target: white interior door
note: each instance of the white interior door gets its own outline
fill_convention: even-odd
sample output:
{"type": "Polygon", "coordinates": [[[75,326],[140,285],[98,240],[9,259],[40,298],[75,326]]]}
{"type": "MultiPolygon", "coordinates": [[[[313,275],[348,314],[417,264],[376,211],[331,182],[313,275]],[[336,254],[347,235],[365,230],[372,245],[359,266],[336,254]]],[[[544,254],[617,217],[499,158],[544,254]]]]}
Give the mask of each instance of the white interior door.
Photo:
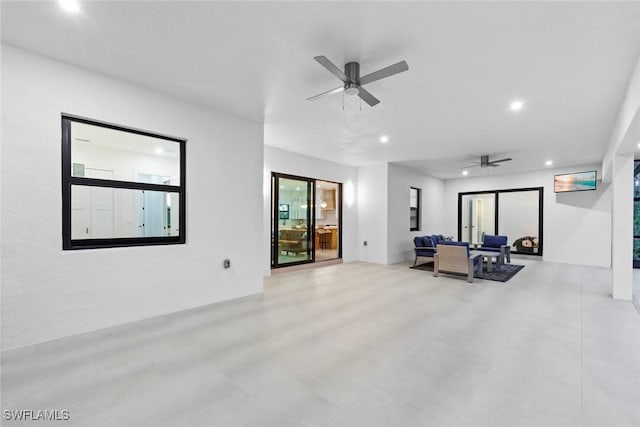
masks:
{"type": "Polygon", "coordinates": [[[72,194],[71,219],[72,230],[71,237],[73,239],[85,239],[90,238],[91,220],[91,197],[90,188],[85,186],[80,186],[74,185],[71,190],[72,194]]]}
{"type": "MultiPolygon", "coordinates": [[[[91,238],[110,238],[114,237],[114,192],[112,188],[90,187],[91,211],[91,225],[90,230],[91,238]]],[[[89,178],[106,179],[113,179],[114,172],[110,170],[85,168],[85,176],[89,178]]]]}
{"type": "MultiPolygon", "coordinates": [[[[103,238],[110,238],[114,237],[114,193],[112,188],[77,186],[72,186],[72,239],[103,238]]],[[[113,171],[100,169],[85,168],[85,177],[89,178],[106,179],[113,179],[113,171]]]]}
{"type": "MultiPolygon", "coordinates": [[[[179,214],[177,197],[166,196],[165,193],[157,191],[142,191],[140,198],[140,205],[138,217],[139,224],[138,229],[138,236],[143,237],[159,237],[171,234],[169,227],[169,211],[168,206],[171,210],[171,225],[173,226],[174,219],[177,219],[179,214]],[[175,211],[173,210],[175,205],[175,211]]],[[[138,173],[138,179],[142,182],[167,185],[171,183],[170,177],[166,176],[140,173],[138,173]]],[[[176,235],[180,231],[174,228],[176,235]]]]}

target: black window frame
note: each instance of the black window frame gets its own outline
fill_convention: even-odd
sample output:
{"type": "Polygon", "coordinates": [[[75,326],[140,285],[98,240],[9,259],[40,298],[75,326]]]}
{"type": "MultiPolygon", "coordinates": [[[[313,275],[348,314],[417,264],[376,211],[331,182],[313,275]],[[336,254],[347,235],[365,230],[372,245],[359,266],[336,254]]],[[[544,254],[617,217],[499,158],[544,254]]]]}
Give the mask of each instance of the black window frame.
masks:
{"type": "Polygon", "coordinates": [[[73,115],[61,113],[62,139],[62,246],[63,250],[91,249],[121,247],[181,244],[186,244],[186,139],[169,136],[73,115]],[[82,123],[130,133],[162,139],[178,143],[180,148],[180,185],[173,185],[155,184],[127,181],[99,179],[72,176],[71,145],[71,122],[82,123]],[[81,186],[150,191],[170,192],[179,194],[179,236],[142,237],[107,238],[91,239],[71,239],[71,191],[72,185],[81,186]]]}
{"type": "Polygon", "coordinates": [[[411,201],[409,206],[410,210],[410,215],[409,219],[410,223],[410,231],[421,231],[421,189],[416,187],[410,187],[410,192],[412,190],[416,190],[417,197],[416,204],[417,205],[416,210],[416,227],[412,227],[411,221],[412,213],[412,209],[415,209],[411,205],[411,201]]]}

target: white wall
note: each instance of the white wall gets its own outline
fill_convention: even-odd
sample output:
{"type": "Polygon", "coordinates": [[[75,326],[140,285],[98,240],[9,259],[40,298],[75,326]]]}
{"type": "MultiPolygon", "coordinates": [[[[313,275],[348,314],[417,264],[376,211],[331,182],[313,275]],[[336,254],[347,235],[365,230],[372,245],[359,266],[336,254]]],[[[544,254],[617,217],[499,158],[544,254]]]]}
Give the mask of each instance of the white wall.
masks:
{"type": "Polygon", "coordinates": [[[633,157],[640,141],[640,58],[639,58],[629,82],[626,94],[614,125],[602,167],[604,171],[604,180],[612,182],[612,226],[611,230],[612,252],[615,257],[612,261],[612,294],[614,298],[623,300],[640,299],[639,295],[633,295],[633,288],[632,259],[619,254],[630,253],[633,243],[632,237],[633,229],[633,201],[631,190],[633,179],[633,157]]]}
{"type": "Polygon", "coordinates": [[[383,264],[387,264],[387,220],[388,214],[387,210],[388,180],[388,164],[382,164],[358,167],[357,202],[358,211],[357,215],[358,235],[358,259],[362,261],[383,264]],[[362,245],[367,240],[367,246],[362,245]]]}
{"type": "Polygon", "coordinates": [[[413,238],[418,235],[437,234],[444,234],[444,212],[443,208],[444,192],[444,180],[428,176],[420,172],[395,164],[389,164],[388,175],[388,226],[387,249],[387,263],[394,263],[412,260],[414,256],[413,243],[413,238]],[[410,231],[409,216],[409,209],[410,187],[421,188],[421,208],[420,231],[410,231]]]}
{"type": "Polygon", "coordinates": [[[124,323],[262,291],[262,266],[254,261],[263,257],[263,228],[260,220],[263,154],[263,128],[261,124],[213,110],[198,107],[126,82],[54,61],[7,46],[2,46],[2,258],[2,349],[10,348],[124,323]],[[61,112],[73,114],[170,135],[187,138],[187,244],[179,245],[72,251],[61,251],[61,112]],[[230,258],[233,266],[228,271],[222,268],[223,258],[230,258]]]}
{"type": "Polygon", "coordinates": [[[554,194],[553,189],[553,175],[558,174],[598,169],[600,177],[599,165],[582,165],[563,169],[545,170],[527,173],[479,177],[471,177],[463,179],[448,180],[445,184],[445,234],[457,236],[457,200],[459,192],[535,187],[544,187],[543,240],[543,257],[545,261],[564,263],[607,267],[611,265],[611,190],[608,184],[598,183],[598,190],[592,191],[554,194]]]}
{"type": "Polygon", "coordinates": [[[263,194],[263,212],[264,244],[262,257],[263,261],[263,274],[266,276],[270,275],[271,209],[271,172],[276,172],[343,183],[343,220],[342,241],[343,247],[342,254],[344,263],[358,259],[356,240],[357,236],[357,209],[355,197],[358,177],[357,168],[311,157],[279,149],[265,144],[264,149],[263,194]]]}
{"type": "Polygon", "coordinates": [[[630,78],[625,96],[620,108],[617,118],[611,133],[609,143],[603,163],[603,180],[608,182],[612,179],[613,172],[611,172],[615,156],[618,154],[630,153],[635,151],[640,138],[640,57],[638,60],[630,78]]]}
{"type": "Polygon", "coordinates": [[[612,174],[611,190],[612,194],[612,210],[615,214],[612,217],[611,229],[612,241],[612,294],[613,298],[627,301],[631,301],[633,297],[633,263],[632,259],[634,234],[633,226],[634,206],[633,198],[634,174],[634,153],[628,153],[615,156],[611,166],[612,174]]]}

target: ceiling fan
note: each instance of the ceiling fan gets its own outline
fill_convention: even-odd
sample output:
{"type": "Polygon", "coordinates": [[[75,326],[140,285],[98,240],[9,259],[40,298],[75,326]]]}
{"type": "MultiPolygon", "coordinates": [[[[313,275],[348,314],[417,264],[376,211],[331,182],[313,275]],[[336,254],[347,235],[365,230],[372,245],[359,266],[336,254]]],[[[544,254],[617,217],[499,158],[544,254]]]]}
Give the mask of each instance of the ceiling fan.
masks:
{"type": "Polygon", "coordinates": [[[405,71],[409,69],[406,61],[402,61],[361,77],[360,76],[360,65],[356,62],[350,62],[344,65],[344,72],[324,56],[317,56],[313,59],[342,81],[343,85],[334,89],[319,94],[306,99],[312,101],[327,95],[343,92],[348,95],[353,96],[357,95],[359,97],[372,107],[376,105],[380,102],[376,97],[362,87],[362,86],[381,79],[386,78],[405,71]]]}
{"type": "Polygon", "coordinates": [[[490,161],[488,155],[482,155],[480,158],[480,162],[474,162],[473,161],[474,165],[464,167],[463,169],[480,166],[482,168],[492,167],[496,167],[500,166],[499,163],[513,160],[511,158],[507,158],[496,160],[490,161]]]}

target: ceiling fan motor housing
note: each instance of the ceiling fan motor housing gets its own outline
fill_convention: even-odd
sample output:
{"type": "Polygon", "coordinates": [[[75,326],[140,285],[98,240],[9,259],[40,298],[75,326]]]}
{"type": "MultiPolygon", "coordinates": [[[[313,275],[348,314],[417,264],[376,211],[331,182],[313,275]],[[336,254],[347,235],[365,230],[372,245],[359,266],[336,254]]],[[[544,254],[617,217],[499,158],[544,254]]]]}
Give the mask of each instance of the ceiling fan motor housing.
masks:
{"type": "Polygon", "coordinates": [[[359,86],[359,63],[355,62],[350,62],[345,65],[345,75],[347,76],[348,82],[346,83],[354,83],[359,86]]]}
{"type": "Polygon", "coordinates": [[[345,94],[351,96],[355,96],[359,94],[359,64],[356,62],[350,62],[345,65],[345,73],[347,80],[344,86],[345,94]]]}

